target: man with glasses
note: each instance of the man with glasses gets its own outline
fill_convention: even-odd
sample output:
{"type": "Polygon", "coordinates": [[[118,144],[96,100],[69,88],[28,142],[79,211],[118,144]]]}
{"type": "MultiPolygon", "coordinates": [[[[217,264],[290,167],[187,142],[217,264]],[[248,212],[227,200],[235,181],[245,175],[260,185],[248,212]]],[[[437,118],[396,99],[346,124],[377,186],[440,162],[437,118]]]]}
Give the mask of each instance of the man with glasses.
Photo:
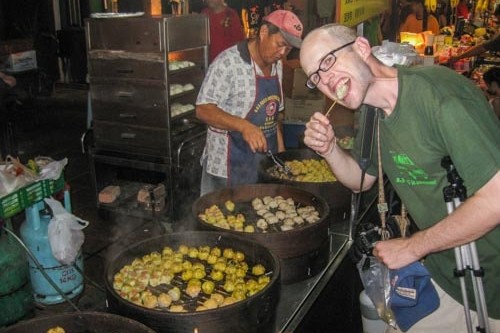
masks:
{"type": "MultiPolygon", "coordinates": [[[[300,56],[302,67],[309,78],[307,84],[308,88],[317,88],[328,97],[353,110],[360,108],[364,112],[363,104],[377,108],[380,134],[381,160],[384,171],[421,231],[414,233],[410,238],[381,241],[375,244],[373,254],[392,269],[402,268],[425,257],[425,265],[430,272],[441,302],[438,309],[412,326],[409,332],[466,332],[459,280],[452,275],[456,266],[453,248],[475,240],[478,250],[480,263],[485,272],[483,280],[491,332],[500,332],[500,241],[500,172],[500,124],[480,90],[466,78],[447,68],[439,66],[393,67],[385,66],[371,54],[371,48],[366,39],[357,36],[352,29],[336,24],[330,24],[314,30],[303,40],[300,56]],[[467,189],[469,197],[454,213],[448,216],[442,190],[448,183],[446,170],[440,165],[444,156],[450,156],[467,189]]],[[[338,147],[335,133],[329,119],[320,113],[315,113],[306,126],[304,143],[324,157],[340,181],[355,192],[368,190],[375,184],[378,170],[377,155],[367,171],[362,188],[360,189],[361,169],[358,163],[360,153],[361,139],[357,138],[353,152],[347,152],[338,147]]],[[[375,136],[373,152],[376,152],[377,140],[375,136]]],[[[478,320],[474,311],[473,320],[478,320]]]]}
{"type": "Polygon", "coordinates": [[[284,150],[279,113],[284,109],[281,84],[282,80],[282,59],[286,57],[293,47],[300,47],[303,26],[296,15],[287,10],[276,10],[265,17],[256,38],[242,42],[222,52],[210,66],[199,93],[196,105],[196,114],[198,118],[208,124],[207,139],[202,159],[203,171],[201,185],[201,195],[221,188],[257,182],[257,171],[261,160],[265,158],[268,151],[276,153],[284,150]]]}

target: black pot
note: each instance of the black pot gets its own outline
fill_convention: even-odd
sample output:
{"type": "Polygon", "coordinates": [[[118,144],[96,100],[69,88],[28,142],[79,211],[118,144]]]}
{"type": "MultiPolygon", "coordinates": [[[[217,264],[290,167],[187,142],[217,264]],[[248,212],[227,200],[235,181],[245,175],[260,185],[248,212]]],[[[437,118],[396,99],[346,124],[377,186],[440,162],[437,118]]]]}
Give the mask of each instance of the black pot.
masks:
{"type": "MultiPolygon", "coordinates": [[[[343,219],[348,216],[350,211],[351,191],[347,188],[337,181],[333,182],[303,182],[281,179],[269,174],[268,170],[274,166],[272,159],[268,158],[263,160],[259,166],[258,174],[260,183],[275,183],[288,185],[300,188],[309,191],[322,198],[327,202],[330,208],[330,214],[334,219],[343,219]]],[[[289,150],[275,155],[284,161],[301,160],[309,159],[320,160],[323,158],[310,149],[307,148],[303,149],[295,149],[289,150]]]]}
{"type": "Polygon", "coordinates": [[[268,196],[274,197],[279,195],[285,198],[291,198],[304,205],[312,205],[319,212],[320,220],[311,224],[306,223],[302,226],[288,231],[269,232],[265,233],[259,232],[250,233],[231,230],[226,231],[258,242],[276,254],[282,263],[282,282],[287,283],[299,281],[311,276],[318,272],[326,263],[325,259],[328,255],[328,250],[329,207],[323,199],[306,190],[290,186],[278,184],[253,184],[251,185],[243,185],[232,188],[227,188],[206,194],[195,201],[192,207],[192,212],[200,227],[205,230],[223,230],[218,227],[205,222],[198,218],[198,215],[214,204],[222,207],[227,200],[232,200],[235,204],[251,202],[254,198],[268,196]]]}
{"type": "Polygon", "coordinates": [[[280,266],[278,258],[267,249],[256,243],[227,233],[194,231],[190,232],[175,233],[151,238],[135,244],[117,255],[108,265],[106,269],[106,285],[108,306],[111,311],[139,321],[161,333],[190,333],[194,332],[205,333],[266,332],[274,332],[276,310],[280,293],[280,266]],[[175,313],[146,308],[134,304],[120,297],[113,288],[113,277],[124,265],[130,263],[133,259],[155,251],[160,251],[165,246],[169,246],[175,249],[182,244],[193,246],[210,246],[229,247],[243,252],[246,256],[246,261],[250,263],[261,263],[267,268],[272,268],[272,275],[270,283],[258,293],[242,301],[216,309],[196,312],[175,313]]]}
{"type": "Polygon", "coordinates": [[[24,321],[9,327],[2,331],[4,333],[45,333],[50,329],[58,326],[62,328],[68,333],[98,333],[102,332],[125,333],[133,332],[136,333],[155,333],[155,331],[138,322],[131,319],[112,314],[99,312],[77,312],[73,313],[58,314],[24,321]]]}

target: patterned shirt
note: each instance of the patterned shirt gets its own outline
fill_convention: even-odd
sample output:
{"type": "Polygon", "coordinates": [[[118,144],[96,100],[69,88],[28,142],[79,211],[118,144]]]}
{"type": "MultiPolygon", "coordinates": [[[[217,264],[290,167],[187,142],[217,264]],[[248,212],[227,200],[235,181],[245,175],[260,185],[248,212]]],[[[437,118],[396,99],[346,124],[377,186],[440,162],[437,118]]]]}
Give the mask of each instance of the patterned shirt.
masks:
{"type": "MultiPolygon", "coordinates": [[[[244,41],[222,52],[210,66],[200,89],[196,104],[214,104],[225,112],[238,117],[245,118],[248,112],[254,103],[256,94],[256,82],[255,75],[263,75],[262,71],[251,59],[248,48],[248,42],[244,41]]],[[[227,160],[228,156],[228,136],[227,131],[209,127],[206,143],[202,159],[207,158],[207,172],[215,176],[227,178],[228,174],[227,160]]],[[[273,66],[271,75],[278,75],[281,85],[282,79],[282,64],[280,60],[273,66]]],[[[283,101],[281,101],[279,109],[281,112],[284,108],[283,101]]]]}

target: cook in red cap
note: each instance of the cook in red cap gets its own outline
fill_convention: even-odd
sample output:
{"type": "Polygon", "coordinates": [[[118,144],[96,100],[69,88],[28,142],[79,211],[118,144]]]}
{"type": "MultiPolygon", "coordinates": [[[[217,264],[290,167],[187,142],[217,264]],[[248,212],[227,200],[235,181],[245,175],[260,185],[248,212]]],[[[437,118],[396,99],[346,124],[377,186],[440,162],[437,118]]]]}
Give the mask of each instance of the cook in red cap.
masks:
{"type": "Polygon", "coordinates": [[[263,21],[270,23],[278,27],[283,36],[288,43],[296,48],[300,48],[302,41],[303,26],[301,22],[297,16],[293,12],[286,10],[275,10],[268,15],[263,18],[263,21]]]}

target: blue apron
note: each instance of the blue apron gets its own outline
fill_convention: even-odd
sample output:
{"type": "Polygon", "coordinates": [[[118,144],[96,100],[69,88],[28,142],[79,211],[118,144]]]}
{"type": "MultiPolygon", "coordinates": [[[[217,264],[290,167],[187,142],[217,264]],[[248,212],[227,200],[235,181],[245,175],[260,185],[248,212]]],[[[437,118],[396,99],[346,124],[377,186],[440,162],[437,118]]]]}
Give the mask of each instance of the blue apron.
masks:
{"type": "MultiPolygon", "coordinates": [[[[282,97],[279,79],[277,74],[273,76],[260,76],[255,73],[256,81],[256,97],[253,105],[247,114],[245,119],[257,126],[262,130],[266,138],[268,147],[273,153],[277,153],[278,149],[277,138],[277,132],[279,108],[282,97]]],[[[239,184],[250,184],[257,183],[258,177],[258,170],[260,162],[266,157],[265,153],[253,153],[240,132],[232,131],[229,134],[229,150],[228,173],[228,186],[235,186],[239,184]]]]}

